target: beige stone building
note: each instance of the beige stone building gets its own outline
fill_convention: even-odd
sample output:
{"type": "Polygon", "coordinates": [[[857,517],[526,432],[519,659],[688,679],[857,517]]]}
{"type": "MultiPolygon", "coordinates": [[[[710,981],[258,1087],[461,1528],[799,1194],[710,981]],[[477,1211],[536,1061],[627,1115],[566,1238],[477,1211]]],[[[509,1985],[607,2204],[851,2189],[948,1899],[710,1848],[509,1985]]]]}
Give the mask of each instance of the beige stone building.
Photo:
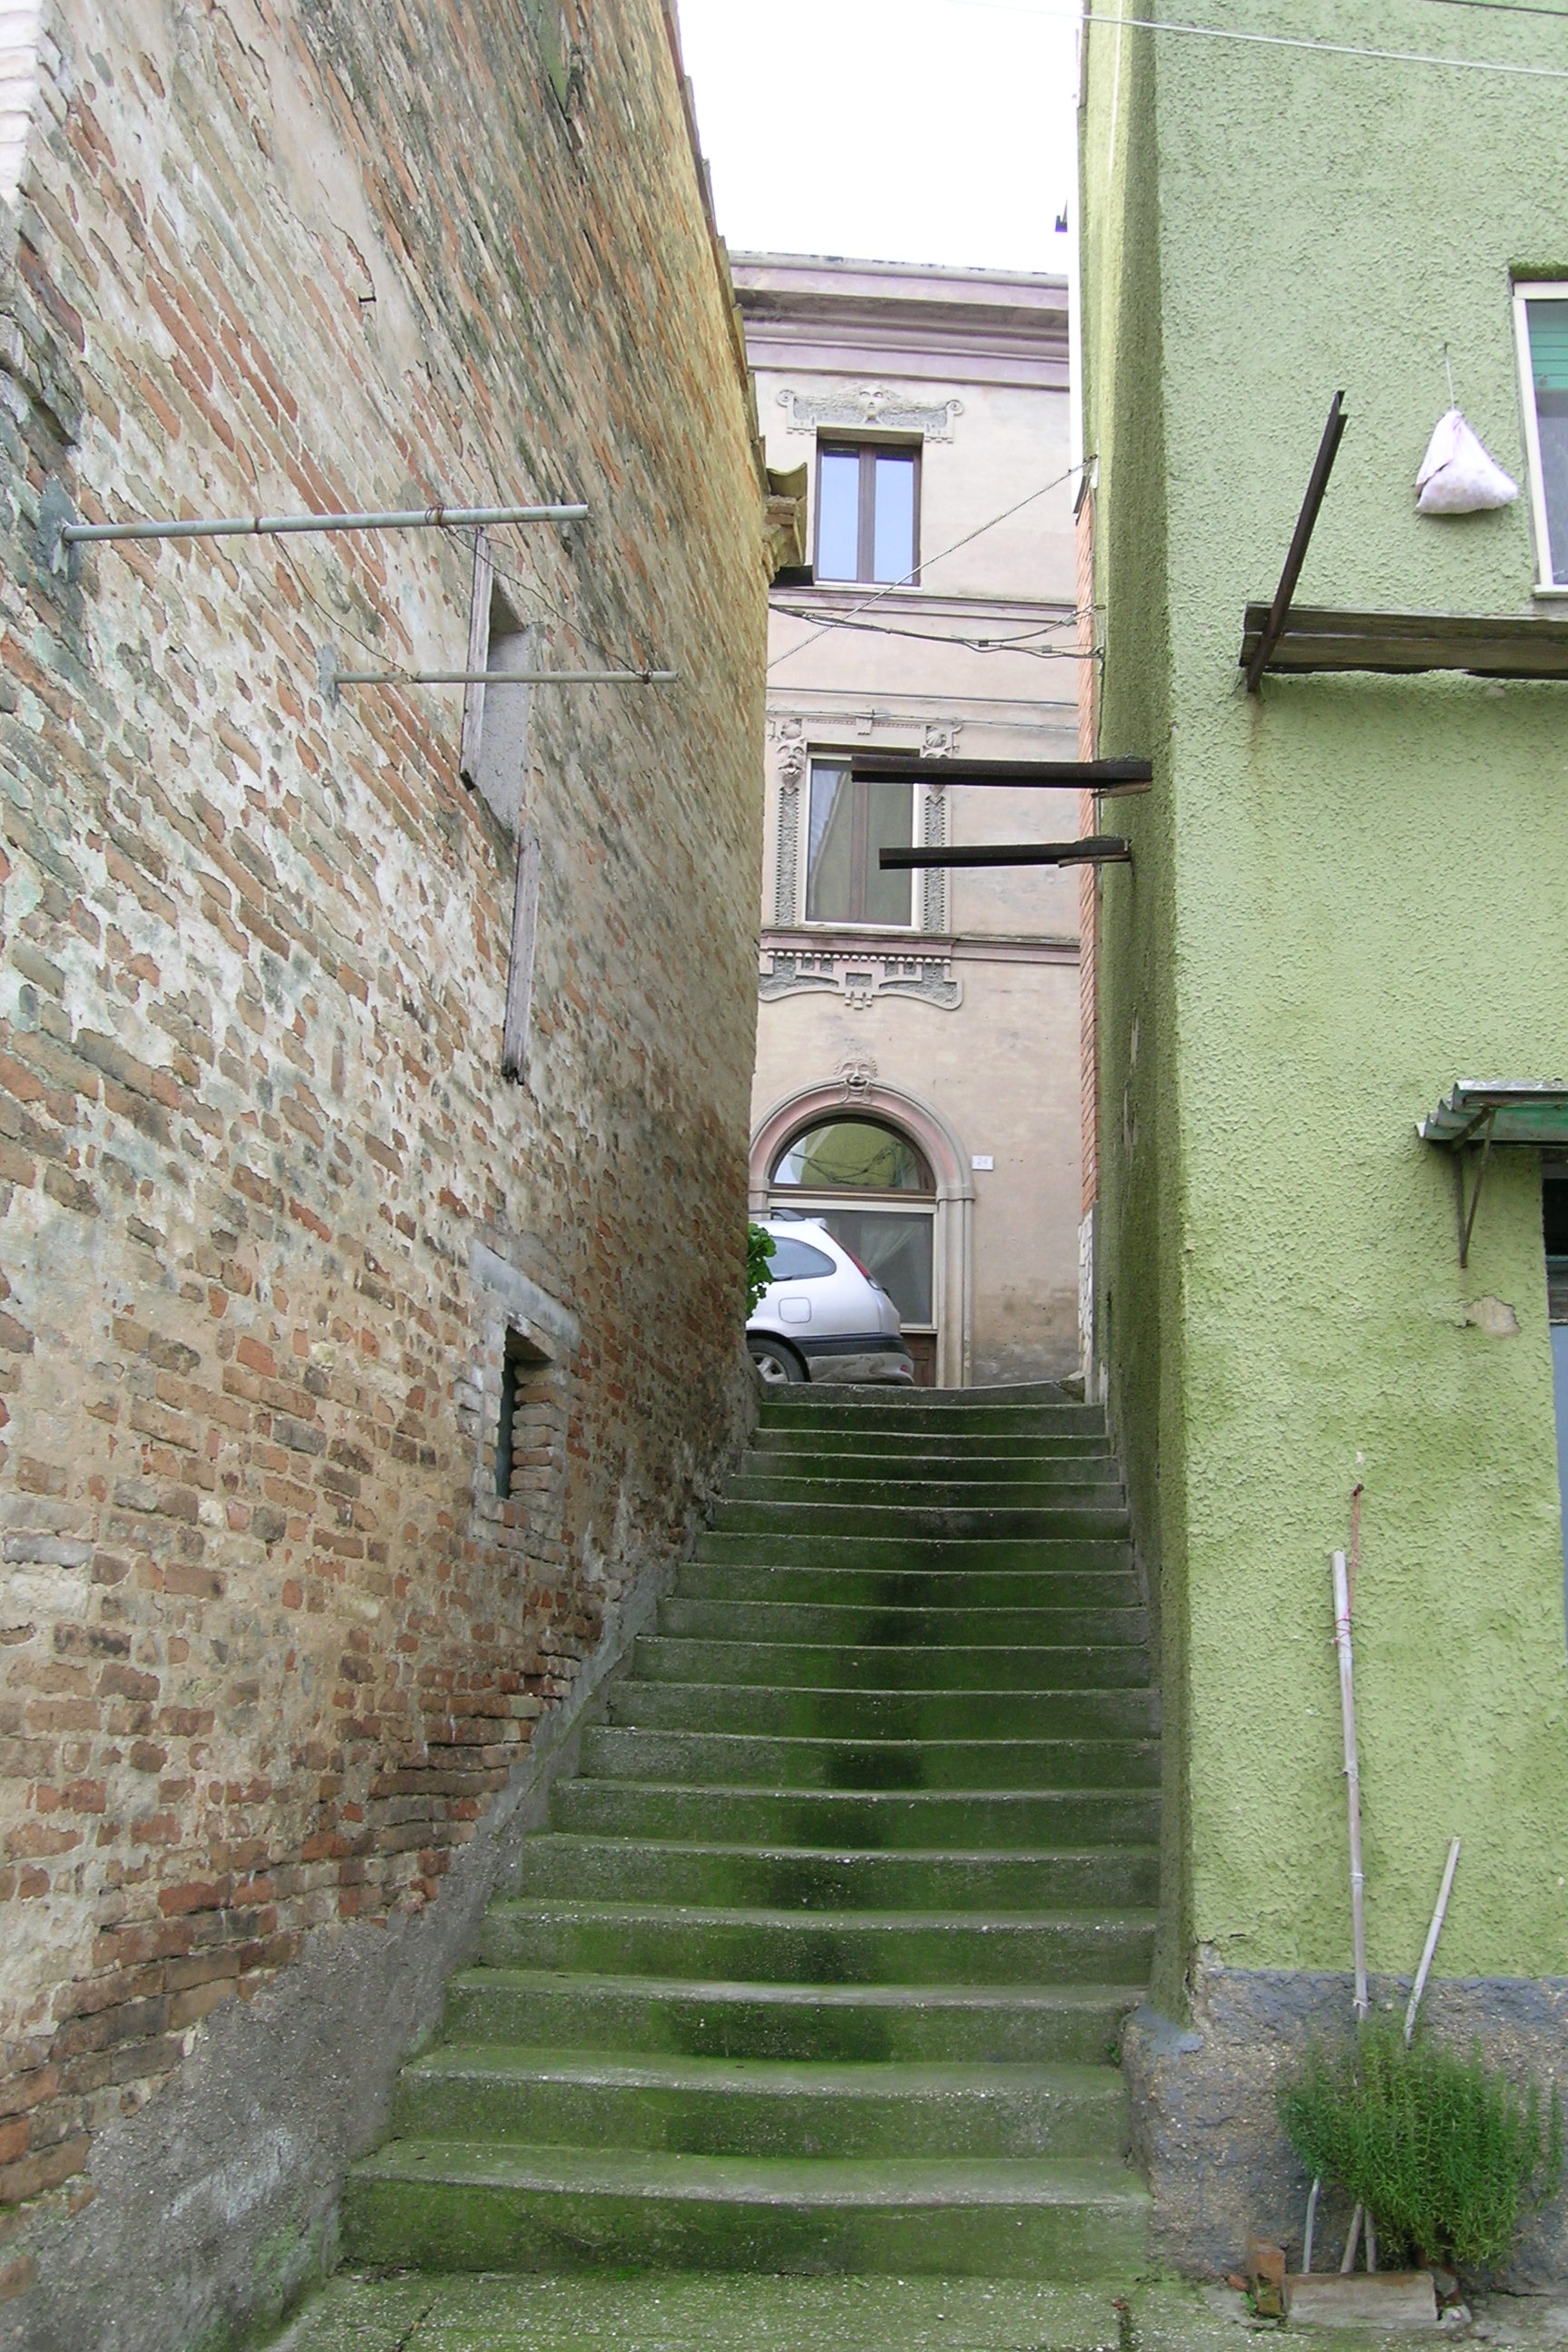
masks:
{"type": "Polygon", "coordinates": [[[753,255],[733,266],[773,475],[807,468],[807,566],[782,574],[773,592],[769,643],[767,827],[751,1178],[752,1207],[819,1213],[898,1299],[921,1378],[947,1387],[1060,1373],[1077,1365],[1079,894],[1075,874],[1051,867],[880,870],[879,848],[1059,840],[1079,831],[1077,791],[958,777],[963,769],[1026,768],[1077,757],[1075,582],[1065,278],[753,255]]]}

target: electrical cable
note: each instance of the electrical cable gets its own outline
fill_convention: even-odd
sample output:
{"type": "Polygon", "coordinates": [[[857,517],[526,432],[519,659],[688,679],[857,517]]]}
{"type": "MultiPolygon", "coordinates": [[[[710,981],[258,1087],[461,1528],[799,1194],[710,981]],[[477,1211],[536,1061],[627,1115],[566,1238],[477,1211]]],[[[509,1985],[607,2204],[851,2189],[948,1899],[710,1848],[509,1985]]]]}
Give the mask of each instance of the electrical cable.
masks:
{"type": "MultiPolygon", "coordinates": [[[[1043,659],[1081,659],[1089,657],[1081,648],[1037,645],[1022,639],[987,640],[938,635],[931,632],[901,628],[895,624],[845,617],[831,617],[821,624],[823,629],[837,629],[904,639],[929,646],[983,654],[1006,652],[1043,659]]],[[[810,614],[795,608],[774,606],[794,619],[808,619],[810,614]]]]}
{"type": "MultiPolygon", "coordinates": [[[[942,0],[945,5],[1014,16],[1039,23],[1091,24],[1109,29],[1130,29],[1367,60],[1497,74],[1510,77],[1568,81],[1568,68],[1393,49],[1353,43],[1131,15],[1028,7],[1020,0],[942,0]]],[[[1498,11],[1561,16],[1563,12],[1542,5],[1542,0],[1495,0],[1498,11]]],[[[1422,5],[1489,6],[1492,0],[1421,0],[1422,5]]]]}
{"type": "Polygon", "coordinates": [[[850,608],[848,614],[823,623],[815,631],[774,657],[768,665],[769,673],[801,651],[832,628],[882,602],[892,590],[911,584],[916,571],[928,570],[1083,471],[1093,460],[1088,457],[1079,466],[1072,466],[933,555],[924,559],[899,579],[880,585],[873,594],[850,608]]]}

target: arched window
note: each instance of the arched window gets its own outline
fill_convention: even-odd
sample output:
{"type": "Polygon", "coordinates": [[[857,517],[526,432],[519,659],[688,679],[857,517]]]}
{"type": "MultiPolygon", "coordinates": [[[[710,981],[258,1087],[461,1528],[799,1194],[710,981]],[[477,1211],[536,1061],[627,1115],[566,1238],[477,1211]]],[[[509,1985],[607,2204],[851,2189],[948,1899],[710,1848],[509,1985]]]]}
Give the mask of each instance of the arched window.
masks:
{"type": "Polygon", "coordinates": [[[936,1187],[924,1154],[907,1135],[886,1122],[849,1116],[820,1119],[791,1137],[774,1157],[770,1181],[774,1214],[800,1212],[818,1219],[883,1286],[897,1305],[908,1336],[934,1332],[933,1244],[936,1187]]]}
{"type": "Polygon", "coordinates": [[[777,1187],[799,1185],[818,1189],[934,1193],[934,1184],[927,1163],[912,1141],[889,1126],[860,1118],[829,1120],[805,1129],[789,1142],[776,1160],[771,1179],[777,1187]]]}

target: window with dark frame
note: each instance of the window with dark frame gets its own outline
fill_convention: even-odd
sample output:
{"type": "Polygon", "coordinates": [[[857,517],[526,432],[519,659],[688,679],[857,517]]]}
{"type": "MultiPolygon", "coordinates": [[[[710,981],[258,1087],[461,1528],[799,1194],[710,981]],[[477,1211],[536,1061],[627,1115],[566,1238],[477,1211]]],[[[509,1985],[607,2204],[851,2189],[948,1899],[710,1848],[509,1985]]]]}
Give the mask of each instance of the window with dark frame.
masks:
{"type": "Polygon", "coordinates": [[[816,576],[818,582],[840,581],[919,585],[920,448],[912,446],[818,442],[816,576]]]}
{"type": "Polygon", "coordinates": [[[877,855],[881,848],[912,846],[913,788],[911,782],[856,778],[847,761],[814,760],[811,763],[807,820],[805,920],[811,923],[847,923],[889,928],[913,929],[912,876],[908,872],[882,872],[877,855]]]}

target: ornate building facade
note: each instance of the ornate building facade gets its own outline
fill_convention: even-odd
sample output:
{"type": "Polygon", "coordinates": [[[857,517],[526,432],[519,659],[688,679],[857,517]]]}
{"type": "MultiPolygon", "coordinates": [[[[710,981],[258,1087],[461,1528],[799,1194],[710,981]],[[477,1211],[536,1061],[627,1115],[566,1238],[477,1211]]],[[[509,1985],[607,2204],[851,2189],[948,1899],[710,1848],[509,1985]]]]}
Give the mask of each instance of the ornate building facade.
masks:
{"type": "Polygon", "coordinates": [[[960,763],[1032,763],[1077,756],[1075,565],[1068,441],[1067,285],[1063,278],[753,255],[733,265],[773,476],[803,474],[809,502],[806,562],[774,585],[769,638],[767,819],[751,1179],[753,1207],[821,1213],[895,1296],[921,1380],[950,1387],[1060,1373],[1078,1362],[1078,887],[1072,876],[1051,868],[882,870],[879,849],[1058,839],[1079,830],[1074,793],[956,782],[960,763]]]}

